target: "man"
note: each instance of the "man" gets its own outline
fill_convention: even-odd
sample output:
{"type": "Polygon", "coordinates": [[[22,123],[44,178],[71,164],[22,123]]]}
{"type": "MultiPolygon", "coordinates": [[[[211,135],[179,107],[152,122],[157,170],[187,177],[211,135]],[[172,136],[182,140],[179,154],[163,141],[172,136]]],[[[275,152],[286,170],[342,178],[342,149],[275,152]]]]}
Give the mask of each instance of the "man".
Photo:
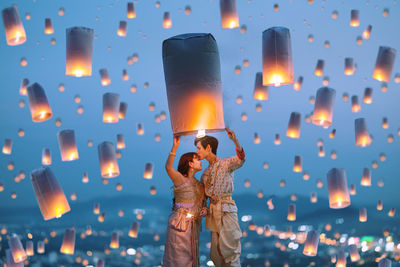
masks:
{"type": "Polygon", "coordinates": [[[218,145],[218,140],[210,135],[195,139],[194,143],[197,148],[197,154],[201,160],[206,159],[209,164],[202,176],[202,181],[205,186],[205,194],[210,200],[209,207],[209,211],[206,218],[206,226],[211,232],[211,243],[210,256],[213,262],[216,267],[240,267],[240,259],[241,247],[240,240],[242,233],[239,226],[236,205],[232,197],[234,182],[233,171],[242,166],[245,160],[245,154],[234,132],[226,127],[227,136],[235,143],[237,155],[229,158],[220,158],[216,156],[218,145]]]}

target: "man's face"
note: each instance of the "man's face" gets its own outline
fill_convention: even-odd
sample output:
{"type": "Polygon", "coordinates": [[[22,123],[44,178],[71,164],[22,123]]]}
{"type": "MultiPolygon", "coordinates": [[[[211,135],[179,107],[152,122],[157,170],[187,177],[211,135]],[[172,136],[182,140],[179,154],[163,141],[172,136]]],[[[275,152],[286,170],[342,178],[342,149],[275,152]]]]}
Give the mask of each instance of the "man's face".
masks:
{"type": "Polygon", "coordinates": [[[207,156],[207,152],[205,148],[202,146],[201,142],[197,142],[196,146],[197,150],[196,152],[200,160],[202,160],[207,156]]]}

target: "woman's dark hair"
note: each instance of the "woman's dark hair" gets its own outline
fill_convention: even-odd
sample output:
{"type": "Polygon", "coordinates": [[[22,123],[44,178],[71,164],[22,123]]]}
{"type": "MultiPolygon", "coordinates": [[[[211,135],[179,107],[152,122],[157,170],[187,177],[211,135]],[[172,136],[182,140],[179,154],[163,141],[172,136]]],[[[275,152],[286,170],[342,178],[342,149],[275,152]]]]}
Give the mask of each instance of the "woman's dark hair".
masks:
{"type": "Polygon", "coordinates": [[[197,146],[197,144],[199,141],[205,150],[209,144],[212,152],[212,153],[216,155],[217,153],[218,144],[218,140],[214,137],[210,136],[204,136],[199,138],[195,138],[194,143],[195,146],[197,146]]]}
{"type": "Polygon", "coordinates": [[[186,153],[181,156],[179,161],[177,170],[183,175],[187,175],[190,167],[189,164],[189,162],[192,162],[194,157],[196,156],[197,158],[197,154],[193,152],[190,152],[186,153]]]}

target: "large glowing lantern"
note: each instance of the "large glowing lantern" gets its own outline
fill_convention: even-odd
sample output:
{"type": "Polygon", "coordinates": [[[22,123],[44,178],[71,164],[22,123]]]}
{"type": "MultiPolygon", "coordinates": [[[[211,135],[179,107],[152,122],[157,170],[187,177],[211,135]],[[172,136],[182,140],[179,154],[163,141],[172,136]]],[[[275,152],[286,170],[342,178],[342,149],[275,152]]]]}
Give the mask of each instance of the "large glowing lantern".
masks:
{"type": "Polygon", "coordinates": [[[103,96],[103,122],[106,123],[115,123],[119,121],[119,115],[120,99],[120,95],[115,93],[105,93],[103,96]]]}
{"type": "Polygon", "coordinates": [[[132,223],[130,230],[128,235],[133,238],[137,238],[139,229],[139,222],[136,222],[136,221],[132,223]]]}
{"type": "Polygon", "coordinates": [[[268,86],[264,86],[263,83],[262,72],[257,72],[256,75],[255,84],[254,89],[253,98],[257,100],[268,100],[268,86]]]}
{"type": "Polygon", "coordinates": [[[371,186],[371,170],[369,168],[365,168],[364,167],[361,181],[361,185],[364,186],[371,186]]]}
{"type": "Polygon", "coordinates": [[[296,155],[294,159],[293,173],[294,172],[302,172],[302,160],[301,156],[296,155]]]}
{"type": "Polygon", "coordinates": [[[366,88],[365,88],[364,92],[363,103],[368,104],[372,104],[372,95],[373,89],[368,87],[366,88]]]}
{"type": "Polygon", "coordinates": [[[111,246],[109,247],[115,249],[119,248],[119,237],[118,232],[113,232],[112,234],[111,241],[109,246],[111,246]]]}
{"type": "Polygon", "coordinates": [[[290,204],[288,207],[288,211],[287,220],[290,221],[295,221],[296,219],[296,205],[294,204],[290,204]]]}
{"type": "Polygon", "coordinates": [[[8,45],[13,46],[23,44],[26,40],[26,34],[21,20],[17,9],[15,6],[11,6],[13,7],[6,8],[2,10],[2,15],[5,31],[7,43],[8,45]]]}
{"type": "Polygon", "coordinates": [[[380,260],[378,264],[378,267],[391,267],[392,265],[392,264],[391,260],[387,259],[388,258],[384,258],[380,260]]]}
{"type": "Polygon", "coordinates": [[[294,75],[292,57],[291,40],[289,28],[279,27],[273,27],[264,31],[262,35],[262,50],[263,72],[263,85],[270,86],[277,86],[294,83],[294,75]]]}
{"type": "Polygon", "coordinates": [[[329,204],[330,208],[335,209],[339,209],[344,208],[350,205],[350,197],[347,184],[347,180],[345,170],[343,169],[332,168],[327,174],[327,178],[329,198],[329,204]]]}
{"type": "Polygon", "coordinates": [[[26,249],[25,249],[27,256],[32,256],[34,255],[34,251],[33,242],[32,240],[27,240],[26,243],[26,249]]]}
{"type": "Polygon", "coordinates": [[[134,4],[133,2],[128,2],[127,5],[127,18],[130,19],[136,18],[136,14],[134,4]]]}
{"type": "Polygon", "coordinates": [[[108,71],[107,69],[103,68],[104,69],[100,69],[99,71],[101,79],[101,84],[104,86],[106,86],[110,84],[111,82],[111,80],[109,76],[108,71]]]}
{"type": "Polygon", "coordinates": [[[124,136],[123,134],[117,134],[117,149],[124,149],[126,147],[125,143],[124,136]]]}
{"type": "Polygon", "coordinates": [[[51,165],[52,161],[50,149],[48,148],[43,148],[42,153],[42,164],[45,165],[51,165]]]}
{"type": "Polygon", "coordinates": [[[355,9],[351,10],[351,14],[350,25],[352,27],[358,27],[360,25],[359,18],[359,12],[360,14],[359,10],[353,10],[355,9]]]}
{"type": "Polygon", "coordinates": [[[239,26],[239,19],[237,10],[236,5],[236,0],[220,0],[220,2],[221,24],[223,29],[229,29],[238,28],[239,26]]]}
{"type": "Polygon", "coordinates": [[[74,27],[66,29],[66,76],[72,76],[79,77],[92,75],[92,66],[93,44],[94,31],[92,29],[84,27],[74,27]]]}
{"type": "Polygon", "coordinates": [[[364,147],[368,146],[372,143],[372,139],[368,131],[368,130],[365,119],[363,118],[359,118],[355,120],[355,130],[356,146],[359,146],[364,147]]]}
{"type": "Polygon", "coordinates": [[[346,255],[344,251],[340,250],[337,255],[336,263],[336,267],[346,267],[347,260],[346,259],[346,255]]]}
{"type": "Polygon", "coordinates": [[[322,76],[323,75],[324,67],[324,60],[320,60],[320,58],[317,62],[317,63],[316,67],[314,71],[314,75],[318,76],[322,76]]]}
{"type": "Polygon", "coordinates": [[[121,37],[125,37],[127,33],[127,22],[125,21],[120,21],[119,23],[119,27],[117,33],[117,35],[121,37]]]}
{"type": "Polygon", "coordinates": [[[48,220],[60,217],[71,210],[66,197],[54,174],[52,172],[49,167],[41,167],[36,169],[31,172],[31,180],[39,207],[43,216],[44,220],[48,220]]]}
{"type": "Polygon", "coordinates": [[[353,75],[355,70],[354,59],[352,58],[345,58],[345,67],[344,74],[347,75],[353,75]]]}
{"type": "Polygon", "coordinates": [[[307,234],[307,235],[304,248],[303,250],[303,254],[307,256],[316,256],[317,254],[319,239],[319,232],[318,232],[314,230],[310,230],[307,234]]]}
{"type": "Polygon", "coordinates": [[[395,60],[396,54],[396,49],[389,47],[380,46],[372,77],[377,80],[380,81],[389,82],[395,60]]]}
{"type": "Polygon", "coordinates": [[[316,125],[319,125],[325,127],[329,127],[332,123],[334,103],[336,92],[335,90],[327,87],[323,87],[319,89],[318,89],[313,113],[312,118],[312,123],[316,125]]]}
{"type": "Polygon", "coordinates": [[[33,84],[27,88],[28,100],[31,114],[33,122],[42,122],[47,120],[51,118],[52,116],[52,111],[50,107],[44,90],[38,83],[33,84]]]}
{"type": "Polygon", "coordinates": [[[119,119],[125,119],[128,106],[129,105],[125,102],[120,102],[119,111],[119,119]]]}
{"type": "Polygon", "coordinates": [[[370,37],[371,32],[372,28],[372,25],[368,25],[367,27],[362,34],[362,37],[365,39],[369,39],[370,37]]]}
{"type": "Polygon", "coordinates": [[[224,130],[225,126],[223,117],[222,92],[219,54],[216,42],[212,34],[185,34],[172,37],[163,42],[163,62],[171,124],[173,133],[181,135],[197,134],[199,130],[210,132],[214,132],[224,130]]]}
{"type": "Polygon", "coordinates": [[[2,149],[2,153],[5,154],[10,155],[12,151],[12,139],[5,139],[4,145],[2,149]]]}
{"type": "Polygon", "coordinates": [[[357,246],[353,244],[351,245],[349,245],[348,250],[349,248],[350,258],[353,263],[354,262],[359,261],[360,259],[360,257],[357,246]]]}
{"type": "Polygon", "coordinates": [[[50,18],[46,18],[45,21],[45,26],[44,33],[50,35],[48,34],[53,34],[54,32],[54,30],[51,19],[50,18]]]}
{"type": "Polygon", "coordinates": [[[63,130],[59,132],[58,133],[58,141],[61,154],[61,157],[62,161],[71,161],[79,159],[79,156],[75,138],[74,130],[63,130]]]}
{"type": "Polygon", "coordinates": [[[22,261],[17,263],[14,261],[11,249],[7,249],[5,250],[6,258],[6,262],[4,266],[7,267],[24,267],[24,262],[22,261]]]}
{"type": "Polygon", "coordinates": [[[361,107],[359,103],[358,97],[357,95],[353,95],[351,98],[352,106],[352,112],[356,113],[361,111],[361,107]]]}
{"type": "Polygon", "coordinates": [[[66,229],[64,235],[62,244],[60,250],[61,253],[70,255],[74,254],[75,248],[75,228],[69,228],[71,229],[66,229]]]}
{"type": "Polygon", "coordinates": [[[15,263],[23,262],[23,261],[27,259],[27,256],[25,251],[19,238],[16,234],[14,234],[9,238],[8,242],[12,255],[12,257],[15,263]]]}
{"type": "Polygon", "coordinates": [[[113,143],[109,142],[102,142],[102,143],[98,145],[98,152],[100,165],[101,175],[104,178],[111,178],[119,176],[120,172],[119,171],[119,167],[118,165],[116,152],[113,143]]]}
{"type": "Polygon", "coordinates": [[[154,166],[153,163],[146,163],[144,172],[143,177],[143,178],[148,179],[152,179],[153,175],[153,170],[154,166]]]}
{"type": "Polygon", "coordinates": [[[41,240],[37,242],[37,252],[38,254],[42,254],[45,253],[45,244],[43,240],[41,240]]]}
{"type": "Polygon", "coordinates": [[[362,222],[366,222],[367,220],[367,209],[365,208],[360,208],[359,213],[359,221],[362,222]]]}
{"type": "Polygon", "coordinates": [[[168,29],[172,27],[172,22],[170,12],[164,12],[163,19],[163,28],[168,29]]]}
{"type": "Polygon", "coordinates": [[[301,115],[301,114],[297,112],[292,112],[290,116],[290,117],[287,130],[286,132],[286,136],[292,138],[299,138],[300,136],[301,115]]]}

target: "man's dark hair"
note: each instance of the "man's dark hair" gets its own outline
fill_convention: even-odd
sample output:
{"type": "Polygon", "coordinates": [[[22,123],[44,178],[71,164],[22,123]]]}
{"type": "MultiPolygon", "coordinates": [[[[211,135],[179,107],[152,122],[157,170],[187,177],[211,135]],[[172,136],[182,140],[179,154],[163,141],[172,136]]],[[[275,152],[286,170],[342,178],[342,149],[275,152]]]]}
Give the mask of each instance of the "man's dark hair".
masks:
{"type": "Polygon", "coordinates": [[[202,137],[194,139],[194,145],[196,146],[199,141],[203,147],[206,148],[207,148],[207,145],[211,145],[210,146],[212,153],[216,155],[217,153],[218,144],[218,140],[214,137],[210,136],[206,136],[208,135],[202,137]]]}

